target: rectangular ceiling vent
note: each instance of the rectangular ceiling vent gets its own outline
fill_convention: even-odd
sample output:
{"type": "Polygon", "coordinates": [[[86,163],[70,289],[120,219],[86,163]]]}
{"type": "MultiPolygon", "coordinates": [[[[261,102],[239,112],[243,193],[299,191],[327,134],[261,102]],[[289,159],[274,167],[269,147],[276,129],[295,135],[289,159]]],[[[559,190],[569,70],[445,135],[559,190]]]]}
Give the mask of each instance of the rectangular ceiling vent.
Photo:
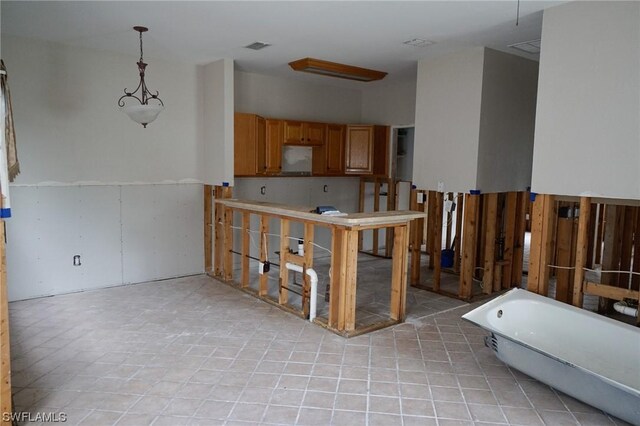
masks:
{"type": "Polygon", "coordinates": [[[541,40],[537,39],[538,40],[532,40],[508,45],[508,47],[527,53],[532,54],[539,54],[540,50],[541,40]]]}
{"type": "Polygon", "coordinates": [[[257,41],[255,42],[243,47],[254,50],[257,50],[255,51],[271,46],[271,44],[257,41]]]}

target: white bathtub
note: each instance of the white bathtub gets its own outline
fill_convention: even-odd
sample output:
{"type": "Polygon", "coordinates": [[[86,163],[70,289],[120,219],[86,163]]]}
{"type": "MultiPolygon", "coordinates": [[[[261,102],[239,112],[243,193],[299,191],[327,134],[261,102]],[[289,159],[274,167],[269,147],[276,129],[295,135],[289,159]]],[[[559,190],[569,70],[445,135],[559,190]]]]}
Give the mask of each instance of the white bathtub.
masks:
{"type": "Polygon", "coordinates": [[[462,317],[492,333],[485,341],[503,362],[563,392],[619,418],[636,425],[640,425],[640,329],[636,327],[523,290],[514,289],[466,314],[462,317]]]}

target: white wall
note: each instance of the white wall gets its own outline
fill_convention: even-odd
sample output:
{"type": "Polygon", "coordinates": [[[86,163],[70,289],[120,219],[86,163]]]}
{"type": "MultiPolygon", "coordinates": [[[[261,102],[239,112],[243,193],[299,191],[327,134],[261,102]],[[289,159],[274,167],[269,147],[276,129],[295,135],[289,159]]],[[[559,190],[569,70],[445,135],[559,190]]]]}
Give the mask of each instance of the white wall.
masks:
{"type": "Polygon", "coordinates": [[[626,199],[640,199],[640,2],[573,2],[545,10],[543,22],[537,114],[533,165],[532,192],[567,195],[588,195],[626,199]]]}
{"type": "Polygon", "coordinates": [[[235,111],[239,112],[254,113],[269,118],[276,118],[343,123],[358,123],[361,121],[362,91],[355,89],[346,89],[328,85],[323,85],[245,72],[235,71],[235,111]]]}
{"type": "Polygon", "coordinates": [[[433,190],[442,189],[447,192],[466,192],[476,187],[477,165],[483,72],[484,48],[474,48],[463,52],[429,60],[421,60],[418,64],[416,103],[413,179],[418,188],[433,190]],[[439,181],[444,185],[439,189],[439,181]]]}
{"type": "Polygon", "coordinates": [[[398,83],[388,84],[383,81],[379,82],[370,83],[362,89],[362,122],[366,123],[390,125],[410,125],[414,123],[415,117],[416,93],[416,81],[415,77],[409,81],[398,83]]]}
{"type": "Polygon", "coordinates": [[[531,183],[531,175],[535,120],[538,66],[537,62],[513,55],[486,48],[485,49],[478,157],[478,165],[476,189],[486,192],[524,191],[531,183]]]}
{"type": "Polygon", "coordinates": [[[202,67],[202,86],[203,100],[202,113],[204,126],[203,137],[204,153],[203,180],[206,184],[217,185],[227,182],[232,186],[234,181],[234,92],[234,78],[233,61],[229,59],[222,59],[202,67]]]}
{"type": "Polygon", "coordinates": [[[199,180],[202,172],[202,123],[197,66],[147,58],[147,82],[151,88],[159,91],[166,107],[156,121],[144,129],[118,110],[116,102],[125,87],[133,88],[137,83],[136,57],[12,37],[2,35],[2,53],[9,73],[21,171],[11,189],[13,218],[7,220],[9,292],[11,300],[202,272],[202,186],[199,180]],[[82,255],[82,267],[71,267],[74,254],[82,255]]]}

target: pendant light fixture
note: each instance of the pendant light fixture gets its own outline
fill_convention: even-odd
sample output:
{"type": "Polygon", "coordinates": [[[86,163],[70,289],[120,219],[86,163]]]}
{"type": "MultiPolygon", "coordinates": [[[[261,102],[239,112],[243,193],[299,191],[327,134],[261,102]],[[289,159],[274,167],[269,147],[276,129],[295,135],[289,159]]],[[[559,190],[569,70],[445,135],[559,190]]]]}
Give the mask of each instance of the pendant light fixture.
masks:
{"type": "Polygon", "coordinates": [[[164,107],[163,101],[158,97],[159,93],[158,91],[154,94],[149,91],[145,82],[145,70],[147,65],[143,60],[143,49],[142,34],[148,31],[148,27],[136,26],[132,28],[139,33],[140,45],[140,59],[137,63],[139,72],[140,80],[139,84],[133,92],[128,91],[125,87],[124,92],[126,94],[119,98],[118,105],[122,111],[126,113],[132,120],[142,125],[146,128],[147,125],[155,120],[164,107]],[[124,101],[128,99],[132,101],[128,104],[124,101]]]}

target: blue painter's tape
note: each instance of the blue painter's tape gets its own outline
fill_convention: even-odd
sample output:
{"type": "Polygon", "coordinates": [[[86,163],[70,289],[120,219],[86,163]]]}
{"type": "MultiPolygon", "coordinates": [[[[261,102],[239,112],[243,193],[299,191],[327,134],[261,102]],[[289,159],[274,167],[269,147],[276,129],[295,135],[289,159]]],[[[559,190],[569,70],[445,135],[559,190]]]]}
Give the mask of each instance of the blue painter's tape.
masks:
{"type": "Polygon", "coordinates": [[[481,190],[480,190],[474,189],[476,190],[471,190],[468,192],[472,195],[479,195],[481,194],[481,190]]]}
{"type": "Polygon", "coordinates": [[[4,208],[0,209],[0,218],[7,218],[11,217],[11,208],[4,208]]]}
{"type": "Polygon", "coordinates": [[[222,182],[222,186],[225,187],[229,187],[229,182],[222,182]]]}
{"type": "Polygon", "coordinates": [[[535,202],[535,201],[537,194],[538,193],[532,192],[530,194],[530,200],[531,202],[535,202]]]}

